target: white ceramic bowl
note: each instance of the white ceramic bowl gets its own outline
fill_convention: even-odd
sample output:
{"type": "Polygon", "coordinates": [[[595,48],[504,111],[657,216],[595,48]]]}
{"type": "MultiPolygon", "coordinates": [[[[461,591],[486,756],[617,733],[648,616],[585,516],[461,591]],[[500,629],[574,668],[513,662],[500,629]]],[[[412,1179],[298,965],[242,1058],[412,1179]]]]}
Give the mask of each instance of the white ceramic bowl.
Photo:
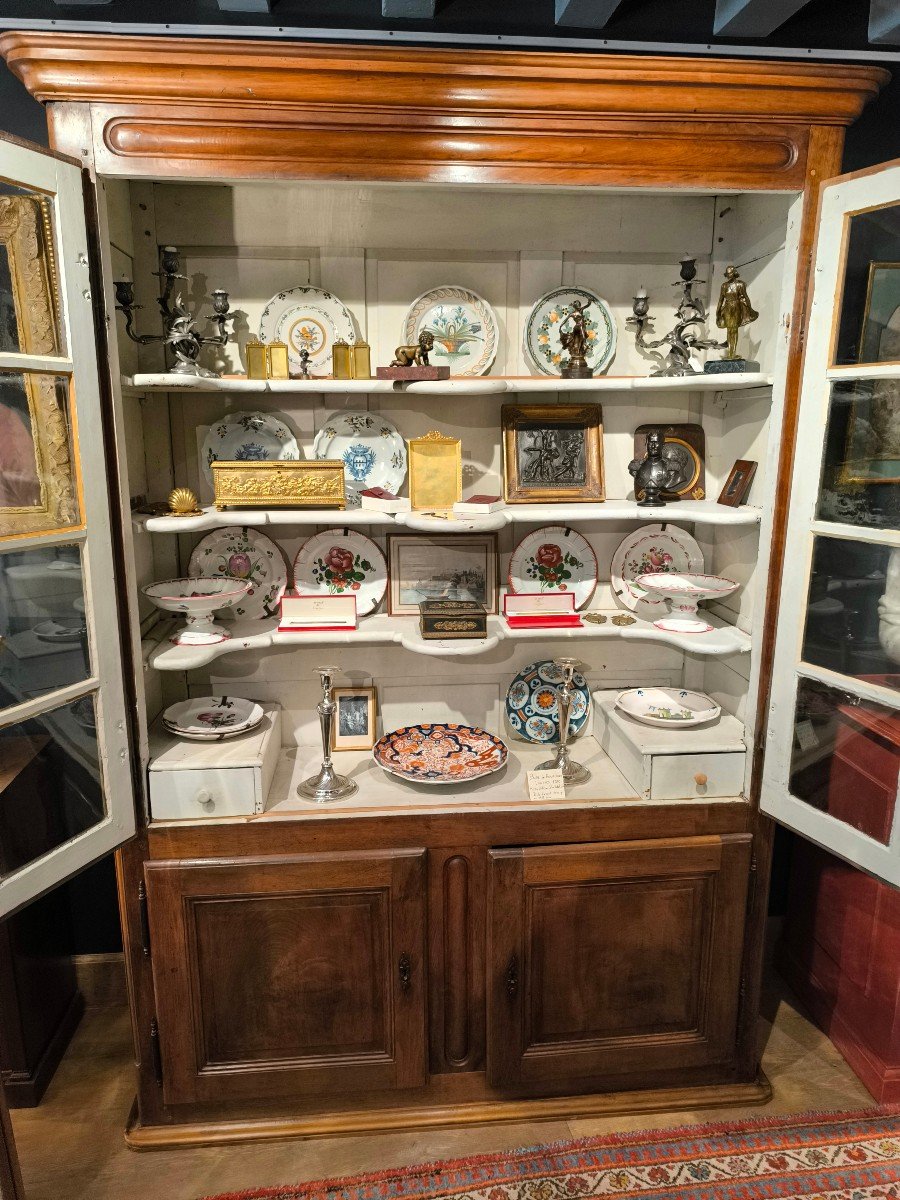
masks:
{"type": "Polygon", "coordinates": [[[167,580],[145,586],[142,591],[160,610],[184,614],[186,623],[170,639],[176,644],[193,645],[210,645],[229,639],[231,635],[225,628],[212,622],[212,614],[221,609],[229,607],[246,595],[253,585],[251,580],[240,580],[229,577],[200,577],[167,580]]]}
{"type": "Polygon", "coordinates": [[[655,627],[665,631],[681,633],[702,633],[712,631],[714,627],[697,615],[697,606],[701,599],[721,599],[735,591],[739,585],[735,581],[722,577],[704,574],[671,572],[642,574],[634,582],[653,597],[670,599],[670,610],[667,615],[654,621],[655,627]]]}
{"type": "Polygon", "coordinates": [[[616,707],[635,719],[645,724],[662,728],[684,729],[707,723],[720,716],[721,709],[708,695],[683,689],[647,687],[630,689],[619,694],[616,700],[616,707]]]}

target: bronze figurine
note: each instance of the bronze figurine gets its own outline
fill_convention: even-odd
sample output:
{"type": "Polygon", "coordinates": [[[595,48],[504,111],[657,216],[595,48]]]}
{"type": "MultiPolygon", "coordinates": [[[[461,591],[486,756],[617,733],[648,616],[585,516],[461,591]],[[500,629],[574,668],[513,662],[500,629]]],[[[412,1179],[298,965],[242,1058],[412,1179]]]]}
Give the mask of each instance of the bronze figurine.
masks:
{"type": "Polygon", "coordinates": [[[727,353],[723,356],[725,360],[736,360],[740,357],[737,353],[738,329],[758,319],[759,314],[751,306],[745,282],[741,279],[737,268],[730,264],[725,271],[725,278],[720,291],[720,296],[716,312],[716,326],[727,331],[727,353]]]}
{"type": "Polygon", "coordinates": [[[434,334],[424,330],[418,334],[418,344],[399,346],[395,351],[395,357],[390,366],[395,367],[430,366],[429,353],[434,348],[434,334]]]}
{"type": "Polygon", "coordinates": [[[588,364],[585,357],[588,341],[585,319],[588,305],[574,299],[569,315],[559,324],[561,347],[569,353],[568,361],[560,368],[560,376],[566,378],[592,378],[593,371],[588,364]],[[570,321],[573,327],[567,332],[563,332],[563,328],[570,321]]]}
{"type": "Polygon", "coordinates": [[[653,428],[648,431],[646,438],[646,453],[642,460],[635,459],[630,462],[628,469],[635,481],[635,495],[639,506],[651,507],[665,505],[664,493],[669,492],[677,485],[679,478],[679,471],[676,465],[665,461],[663,456],[664,436],[661,429],[653,428]]]}
{"type": "Polygon", "coordinates": [[[305,346],[299,350],[300,366],[298,377],[300,379],[307,380],[312,378],[309,369],[309,364],[310,352],[305,346]]]}

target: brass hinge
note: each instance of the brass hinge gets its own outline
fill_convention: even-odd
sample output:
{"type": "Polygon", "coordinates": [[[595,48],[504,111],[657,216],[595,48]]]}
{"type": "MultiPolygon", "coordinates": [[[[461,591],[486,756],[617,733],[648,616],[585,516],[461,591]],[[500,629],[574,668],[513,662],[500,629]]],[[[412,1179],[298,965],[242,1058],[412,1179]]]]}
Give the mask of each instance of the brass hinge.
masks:
{"type": "Polygon", "coordinates": [[[150,958],[151,950],[148,907],[145,882],[141,880],[138,887],[138,896],[141,943],[142,951],[145,958],[150,958]]]}
{"type": "Polygon", "coordinates": [[[152,1017],[150,1024],[150,1047],[154,1076],[157,1085],[161,1086],[163,1082],[163,1072],[158,1023],[156,1017],[152,1017]]]}

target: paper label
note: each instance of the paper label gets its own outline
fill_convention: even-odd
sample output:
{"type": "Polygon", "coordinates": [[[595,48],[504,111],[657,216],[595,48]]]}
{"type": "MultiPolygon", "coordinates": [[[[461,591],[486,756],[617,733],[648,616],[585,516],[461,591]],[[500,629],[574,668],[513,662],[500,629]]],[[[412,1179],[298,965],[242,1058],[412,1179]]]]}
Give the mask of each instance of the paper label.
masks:
{"type": "Polygon", "coordinates": [[[797,723],[795,730],[797,741],[801,750],[806,751],[814,748],[819,745],[819,740],[812,723],[811,720],[807,719],[797,723]]]}
{"type": "Polygon", "coordinates": [[[543,770],[534,769],[527,772],[527,783],[529,798],[533,800],[542,800],[565,799],[565,785],[561,769],[543,770]]]}

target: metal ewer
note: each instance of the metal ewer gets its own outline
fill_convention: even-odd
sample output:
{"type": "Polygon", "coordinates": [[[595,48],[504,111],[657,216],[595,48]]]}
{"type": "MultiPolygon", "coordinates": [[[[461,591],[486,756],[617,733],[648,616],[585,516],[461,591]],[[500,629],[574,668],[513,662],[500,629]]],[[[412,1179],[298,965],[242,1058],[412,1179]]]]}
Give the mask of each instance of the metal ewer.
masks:
{"type": "Polygon", "coordinates": [[[561,670],[563,677],[562,684],[556,687],[560,737],[554,758],[538,765],[537,770],[546,770],[561,769],[565,784],[574,784],[586,781],[590,776],[589,770],[571,759],[568,747],[570,716],[574,690],[572,686],[573,677],[578,665],[578,660],[568,658],[554,659],[554,664],[561,670]]]}
{"type": "Polygon", "coordinates": [[[339,669],[331,666],[315,668],[321,679],[322,697],[316,709],[319,715],[323,748],[323,762],[318,773],[299,784],[297,790],[299,795],[319,803],[326,803],[351,797],[358,789],[357,784],[351,779],[336,772],[331,759],[333,725],[337,708],[332,695],[332,682],[339,669]]]}
{"type": "Polygon", "coordinates": [[[131,340],[141,345],[162,342],[170,347],[176,361],[171,370],[175,373],[206,378],[219,378],[216,372],[200,367],[197,361],[202,347],[210,345],[225,346],[230,338],[224,326],[233,316],[229,310],[229,297],[227,291],[218,288],[212,292],[213,313],[208,319],[218,327],[218,335],[202,337],[192,328],[196,319],[183,304],[181,291],[175,291],[176,281],[187,281],[187,276],[179,273],[180,262],[177,247],[164,246],[160,254],[160,270],[155,273],[162,283],[162,291],[157,300],[163,320],[164,330],[162,334],[137,334],[134,329],[134,313],[143,306],[135,303],[133,282],[126,279],[115,281],[116,309],[125,315],[125,332],[131,340]]]}
{"type": "Polygon", "coordinates": [[[705,282],[696,280],[696,259],[686,255],[680,261],[680,281],[672,286],[681,287],[681,298],[675,312],[676,324],[671,332],[653,341],[647,341],[644,336],[645,328],[651,333],[653,319],[649,313],[649,297],[642,285],[633,298],[633,316],[626,319],[626,324],[635,327],[636,344],[639,349],[653,352],[665,345],[669,346],[668,354],[654,354],[660,365],[657,370],[651,371],[651,377],[677,377],[701,374],[691,365],[692,350],[722,348],[728,344],[704,337],[701,328],[708,318],[703,301],[693,295],[694,284],[705,282]]]}

